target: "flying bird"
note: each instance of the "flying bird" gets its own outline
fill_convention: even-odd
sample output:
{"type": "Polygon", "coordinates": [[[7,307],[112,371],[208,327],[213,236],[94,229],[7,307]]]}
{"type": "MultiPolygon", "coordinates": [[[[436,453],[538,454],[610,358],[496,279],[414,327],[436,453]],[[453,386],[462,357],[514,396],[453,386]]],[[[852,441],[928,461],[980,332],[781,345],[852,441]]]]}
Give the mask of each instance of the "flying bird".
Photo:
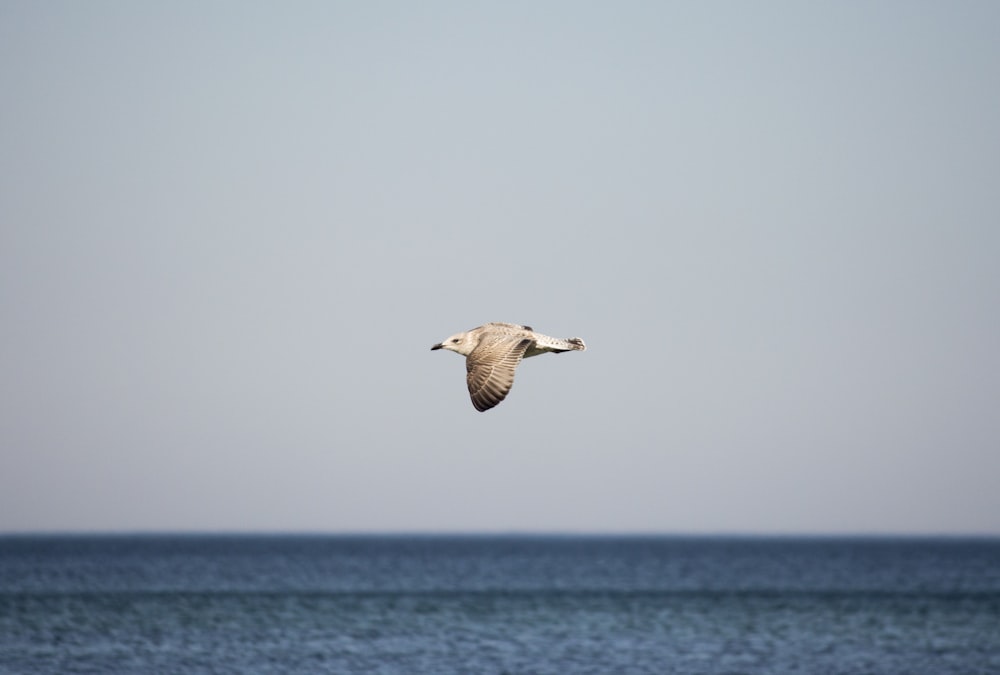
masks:
{"type": "Polygon", "coordinates": [[[476,409],[482,412],[490,409],[502,402],[512,387],[516,368],[522,359],[548,352],[584,351],[587,347],[581,338],[555,338],[534,332],[530,326],[498,322],[491,322],[465,332],[458,333],[431,347],[431,350],[446,349],[466,356],[467,383],[472,402],[476,409]]]}

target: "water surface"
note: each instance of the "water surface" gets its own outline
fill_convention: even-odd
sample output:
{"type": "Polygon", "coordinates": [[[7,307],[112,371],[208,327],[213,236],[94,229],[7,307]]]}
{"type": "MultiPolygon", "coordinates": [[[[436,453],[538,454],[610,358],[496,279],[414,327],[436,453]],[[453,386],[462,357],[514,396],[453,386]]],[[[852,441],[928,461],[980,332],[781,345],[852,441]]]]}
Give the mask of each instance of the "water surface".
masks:
{"type": "Polygon", "coordinates": [[[41,536],[0,538],[0,672],[21,673],[354,673],[957,673],[998,673],[1000,662],[1000,539],[847,539],[612,537],[41,536]]]}

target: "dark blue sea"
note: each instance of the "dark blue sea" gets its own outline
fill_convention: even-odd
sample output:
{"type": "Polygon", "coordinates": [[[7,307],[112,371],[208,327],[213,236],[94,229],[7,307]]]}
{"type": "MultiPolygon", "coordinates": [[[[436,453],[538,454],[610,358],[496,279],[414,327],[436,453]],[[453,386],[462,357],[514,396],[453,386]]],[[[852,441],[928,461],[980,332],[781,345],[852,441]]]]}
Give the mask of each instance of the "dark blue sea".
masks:
{"type": "Polygon", "coordinates": [[[0,673],[681,673],[690,674],[783,673],[1000,674],[1000,539],[575,537],[564,536],[157,536],[0,536],[0,673]]]}

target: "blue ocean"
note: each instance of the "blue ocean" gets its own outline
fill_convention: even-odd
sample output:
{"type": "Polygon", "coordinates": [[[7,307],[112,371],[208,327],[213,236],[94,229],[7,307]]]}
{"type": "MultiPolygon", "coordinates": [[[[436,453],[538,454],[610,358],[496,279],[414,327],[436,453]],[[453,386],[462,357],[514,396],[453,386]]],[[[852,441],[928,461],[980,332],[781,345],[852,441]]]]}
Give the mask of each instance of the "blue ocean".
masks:
{"type": "Polygon", "coordinates": [[[0,673],[661,673],[708,674],[765,673],[1000,674],[1000,539],[618,537],[578,536],[92,536],[0,536],[0,673]]]}

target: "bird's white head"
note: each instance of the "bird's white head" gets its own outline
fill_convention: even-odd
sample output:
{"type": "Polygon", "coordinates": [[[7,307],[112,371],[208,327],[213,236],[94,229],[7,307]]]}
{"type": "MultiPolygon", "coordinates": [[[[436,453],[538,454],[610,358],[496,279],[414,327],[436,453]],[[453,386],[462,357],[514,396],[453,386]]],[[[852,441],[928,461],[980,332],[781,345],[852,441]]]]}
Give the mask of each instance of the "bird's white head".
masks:
{"type": "Polygon", "coordinates": [[[432,346],[430,350],[445,349],[467,356],[470,354],[477,345],[478,339],[470,332],[462,332],[451,336],[443,341],[432,346]]]}

